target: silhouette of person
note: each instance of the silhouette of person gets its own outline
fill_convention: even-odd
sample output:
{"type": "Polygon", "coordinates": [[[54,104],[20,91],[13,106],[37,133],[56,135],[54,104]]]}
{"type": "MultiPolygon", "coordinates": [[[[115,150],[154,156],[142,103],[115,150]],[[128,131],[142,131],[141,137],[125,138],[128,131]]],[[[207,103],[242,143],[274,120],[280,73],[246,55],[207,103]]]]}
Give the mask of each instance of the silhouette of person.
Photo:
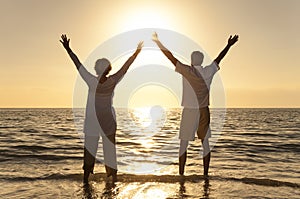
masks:
{"type": "Polygon", "coordinates": [[[85,135],[84,144],[84,161],[83,165],[84,175],[84,183],[88,183],[89,174],[93,173],[99,138],[101,134],[103,146],[104,161],[107,177],[112,176],[113,181],[117,181],[117,168],[115,140],[116,130],[116,126],[115,111],[112,105],[112,100],[115,87],[125,74],[130,66],[139,54],[143,46],[143,42],[139,43],[136,50],[133,54],[115,74],[108,76],[109,73],[112,68],[110,62],[105,58],[98,59],[95,64],[94,70],[95,69],[97,76],[95,76],[88,72],[71,49],[69,45],[70,39],[68,39],[66,35],[62,35],[60,41],[74,63],[80,75],[88,86],[88,95],[85,116],[84,126],[83,130],[85,135]]]}
{"type": "Polygon", "coordinates": [[[203,68],[202,64],[204,56],[202,52],[196,51],[192,52],[191,57],[191,65],[186,65],[177,60],[169,50],[163,46],[163,44],[159,41],[157,33],[154,32],[151,39],[156,43],[165,56],[170,60],[175,67],[175,71],[179,73],[183,76],[183,92],[182,103],[183,109],[180,127],[179,137],[180,141],[179,158],[179,174],[184,175],[184,169],[187,157],[187,149],[189,141],[194,141],[196,131],[199,139],[201,139],[203,150],[203,166],[204,168],[203,173],[206,177],[208,174],[210,159],[209,137],[211,137],[210,126],[209,95],[210,85],[215,74],[220,69],[219,64],[233,44],[234,45],[238,40],[238,35],[230,36],[228,40],[228,43],[215,60],[209,65],[203,68]]]}

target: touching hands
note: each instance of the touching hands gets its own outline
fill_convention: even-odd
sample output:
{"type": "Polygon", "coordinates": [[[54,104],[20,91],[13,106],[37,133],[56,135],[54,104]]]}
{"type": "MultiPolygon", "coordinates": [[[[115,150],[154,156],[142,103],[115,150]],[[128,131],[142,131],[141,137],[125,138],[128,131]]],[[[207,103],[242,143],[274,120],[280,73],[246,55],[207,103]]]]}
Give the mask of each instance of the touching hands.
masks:
{"type": "Polygon", "coordinates": [[[235,35],[233,38],[231,34],[228,40],[228,45],[232,46],[233,45],[238,41],[238,35],[235,35]]]}
{"type": "Polygon", "coordinates": [[[70,39],[67,38],[66,34],[62,34],[61,36],[61,40],[60,41],[66,50],[69,50],[70,49],[69,45],[70,39]]]}

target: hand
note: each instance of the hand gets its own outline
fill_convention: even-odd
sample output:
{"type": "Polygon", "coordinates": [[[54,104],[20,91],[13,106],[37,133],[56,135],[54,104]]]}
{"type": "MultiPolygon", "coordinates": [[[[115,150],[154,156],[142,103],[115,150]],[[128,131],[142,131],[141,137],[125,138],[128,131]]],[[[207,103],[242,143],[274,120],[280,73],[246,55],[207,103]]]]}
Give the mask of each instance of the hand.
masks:
{"type": "Polygon", "coordinates": [[[233,45],[238,41],[238,35],[235,35],[233,38],[232,35],[230,35],[230,38],[228,40],[228,45],[232,46],[233,45]]]}
{"type": "Polygon", "coordinates": [[[66,50],[69,50],[70,49],[69,45],[70,39],[69,40],[65,34],[62,34],[61,36],[61,40],[60,41],[66,50]]]}
{"type": "Polygon", "coordinates": [[[159,41],[158,36],[156,32],[155,31],[152,35],[152,39],[154,42],[158,42],[159,41]]]}
{"type": "Polygon", "coordinates": [[[144,41],[140,41],[138,44],[136,52],[137,51],[139,53],[143,47],[143,45],[144,41]]]}

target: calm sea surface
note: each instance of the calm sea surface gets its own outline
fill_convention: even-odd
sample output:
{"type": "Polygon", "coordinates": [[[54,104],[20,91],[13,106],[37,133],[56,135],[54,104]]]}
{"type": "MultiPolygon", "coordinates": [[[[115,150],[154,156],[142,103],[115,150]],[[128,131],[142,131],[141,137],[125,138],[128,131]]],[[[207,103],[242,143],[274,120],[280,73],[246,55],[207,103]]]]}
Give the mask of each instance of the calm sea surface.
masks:
{"type": "Polygon", "coordinates": [[[0,198],[300,198],[300,109],[227,109],[222,131],[217,125],[222,123],[218,110],[211,110],[213,136],[211,140],[212,154],[209,179],[203,179],[202,172],[201,143],[198,139],[190,143],[185,178],[178,177],[178,134],[180,122],[181,109],[173,109],[163,112],[164,118],[154,122],[146,118],[148,113],[143,110],[136,111],[121,109],[116,109],[118,126],[117,135],[117,144],[119,181],[114,184],[106,180],[102,163],[102,150],[100,142],[95,170],[96,174],[92,176],[90,186],[82,186],[82,165],[83,149],[81,129],[84,117],[82,111],[76,112],[76,124],[74,121],[72,109],[0,109],[0,198]]]}

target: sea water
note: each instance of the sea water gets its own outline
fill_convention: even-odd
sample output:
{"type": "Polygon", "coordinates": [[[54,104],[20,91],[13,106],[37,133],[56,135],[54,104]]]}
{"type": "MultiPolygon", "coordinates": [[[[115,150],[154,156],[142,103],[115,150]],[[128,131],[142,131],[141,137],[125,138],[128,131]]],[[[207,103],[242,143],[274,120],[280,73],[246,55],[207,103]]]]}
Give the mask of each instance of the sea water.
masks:
{"type": "MultiPolygon", "coordinates": [[[[98,159],[95,168],[95,174],[90,177],[90,185],[84,186],[82,182],[82,165],[83,155],[82,130],[80,126],[84,119],[84,114],[74,117],[73,109],[0,109],[0,191],[0,198],[300,198],[300,109],[227,109],[223,127],[220,132],[213,132],[216,136],[212,147],[210,168],[208,179],[202,176],[203,171],[201,141],[197,140],[190,142],[185,174],[184,178],[178,175],[178,156],[179,142],[178,137],[181,113],[181,109],[170,109],[165,111],[165,116],[155,128],[149,128],[152,123],[144,117],[145,113],[132,112],[125,109],[116,109],[118,128],[117,126],[118,182],[113,183],[106,177],[102,157],[101,138],[97,155],[98,159]]],[[[211,109],[211,121],[216,121],[217,110],[211,109]]]]}

